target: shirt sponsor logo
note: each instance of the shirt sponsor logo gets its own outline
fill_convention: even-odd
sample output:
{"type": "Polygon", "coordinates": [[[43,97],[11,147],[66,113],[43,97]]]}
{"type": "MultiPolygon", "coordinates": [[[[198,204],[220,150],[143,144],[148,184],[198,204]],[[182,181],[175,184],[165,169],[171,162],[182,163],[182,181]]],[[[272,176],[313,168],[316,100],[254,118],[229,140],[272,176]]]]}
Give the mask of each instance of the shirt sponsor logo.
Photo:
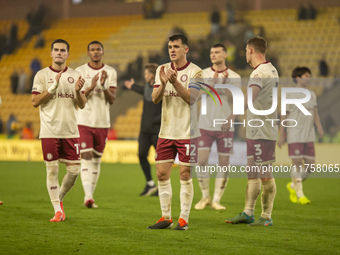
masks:
{"type": "Polygon", "coordinates": [[[176,97],[180,97],[180,96],[177,92],[173,91],[169,91],[165,90],[164,95],[164,97],[169,97],[167,96],[176,97]]]}
{"type": "Polygon", "coordinates": [[[73,100],[74,96],[73,94],[63,93],[58,93],[58,98],[72,98],[73,100]]]}

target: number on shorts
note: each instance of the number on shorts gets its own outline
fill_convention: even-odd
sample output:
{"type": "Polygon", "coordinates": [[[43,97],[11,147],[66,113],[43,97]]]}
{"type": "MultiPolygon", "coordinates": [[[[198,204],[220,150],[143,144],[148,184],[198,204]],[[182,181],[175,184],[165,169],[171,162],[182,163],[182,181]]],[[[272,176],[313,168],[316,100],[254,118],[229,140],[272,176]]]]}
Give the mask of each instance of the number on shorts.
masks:
{"type": "Polygon", "coordinates": [[[74,145],[76,149],[76,153],[79,154],[80,154],[79,149],[79,144],[78,143],[74,144],[74,145]]]}
{"type": "Polygon", "coordinates": [[[256,144],[254,145],[255,149],[255,155],[258,156],[262,154],[262,152],[261,147],[260,149],[261,144],[256,144]]]}
{"type": "Polygon", "coordinates": [[[191,156],[196,156],[196,152],[195,154],[196,149],[196,145],[194,144],[185,144],[186,150],[186,155],[189,155],[190,146],[192,149],[190,155],[191,156]]]}
{"type": "Polygon", "coordinates": [[[231,148],[232,146],[232,138],[223,138],[224,142],[224,147],[227,148],[231,148]]]}

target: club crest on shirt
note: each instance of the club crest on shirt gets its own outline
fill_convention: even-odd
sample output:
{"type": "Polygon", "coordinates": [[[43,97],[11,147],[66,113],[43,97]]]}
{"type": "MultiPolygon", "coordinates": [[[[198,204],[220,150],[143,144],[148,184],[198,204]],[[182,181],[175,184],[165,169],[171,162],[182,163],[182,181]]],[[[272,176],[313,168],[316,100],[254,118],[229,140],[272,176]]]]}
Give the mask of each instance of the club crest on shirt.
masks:
{"type": "Polygon", "coordinates": [[[183,82],[187,81],[188,77],[186,74],[183,74],[180,78],[181,81],[183,82]]]}
{"type": "Polygon", "coordinates": [[[54,83],[54,81],[51,77],[48,82],[49,83],[54,83]]]}
{"type": "Polygon", "coordinates": [[[72,83],[70,84],[74,83],[74,79],[72,77],[68,77],[68,79],[67,79],[69,83],[72,83]]]}

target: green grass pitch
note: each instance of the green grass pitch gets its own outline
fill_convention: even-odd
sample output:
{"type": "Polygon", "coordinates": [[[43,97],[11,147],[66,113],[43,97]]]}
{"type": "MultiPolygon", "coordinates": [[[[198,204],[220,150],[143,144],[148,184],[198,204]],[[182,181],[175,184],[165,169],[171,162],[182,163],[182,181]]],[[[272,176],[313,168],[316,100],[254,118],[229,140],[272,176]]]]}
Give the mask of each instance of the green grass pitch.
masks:
{"type": "MultiPolygon", "coordinates": [[[[236,225],[226,224],[224,220],[241,212],[244,205],[246,179],[230,179],[221,203],[227,207],[227,211],[215,211],[208,208],[202,211],[191,210],[189,231],[161,230],[147,230],[148,226],[154,224],[161,216],[159,201],[157,197],[139,197],[139,193],[144,189],[145,180],[139,165],[102,164],[102,170],[95,196],[99,209],[88,209],[83,206],[83,191],[80,179],[64,199],[66,219],[63,223],[50,223],[49,219],[53,217],[53,211],[46,188],[46,176],[44,162],[0,162],[0,198],[4,203],[0,208],[0,254],[168,254],[322,254],[340,254],[340,224],[336,217],[340,215],[340,179],[309,179],[304,184],[305,195],[313,202],[309,205],[303,206],[290,203],[286,186],[288,179],[277,179],[277,192],[273,214],[274,227],[249,227],[245,225],[236,225]]],[[[172,172],[172,186],[173,190],[172,215],[176,226],[179,213],[179,170],[176,166],[172,172]]],[[[195,192],[193,204],[199,201],[201,194],[196,180],[194,180],[195,192]]],[[[260,199],[258,199],[255,213],[256,219],[261,214],[260,199]]],[[[65,172],[65,167],[61,163],[60,181],[65,172]]],[[[212,179],[210,189],[212,195],[214,186],[212,179]]],[[[155,169],[153,165],[153,175],[155,178],[155,169]]]]}

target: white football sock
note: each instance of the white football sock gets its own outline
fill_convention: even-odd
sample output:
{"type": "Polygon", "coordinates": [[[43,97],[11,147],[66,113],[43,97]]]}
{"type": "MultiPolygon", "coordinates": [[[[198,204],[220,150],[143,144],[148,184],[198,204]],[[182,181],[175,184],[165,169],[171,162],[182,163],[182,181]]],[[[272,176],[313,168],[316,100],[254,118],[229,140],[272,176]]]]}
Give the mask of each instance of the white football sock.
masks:
{"type": "Polygon", "coordinates": [[[68,192],[74,185],[76,181],[80,171],[81,166],[79,165],[81,164],[78,164],[74,165],[70,165],[66,166],[67,173],[66,174],[63,179],[61,189],[60,187],[60,192],[59,197],[60,201],[63,201],[64,197],[68,192]]]}
{"type": "Polygon", "coordinates": [[[57,161],[47,161],[46,164],[47,179],[46,184],[47,182],[47,187],[50,199],[55,211],[55,213],[58,211],[62,211],[60,206],[59,193],[59,183],[58,178],[59,166],[59,162],[57,161]]]}
{"type": "Polygon", "coordinates": [[[228,178],[216,178],[215,183],[215,189],[213,198],[213,202],[217,202],[220,203],[221,198],[223,195],[228,182],[228,178]]]}
{"type": "Polygon", "coordinates": [[[82,185],[84,190],[85,196],[85,201],[92,199],[92,183],[91,185],[92,179],[92,169],[93,165],[91,160],[89,160],[81,159],[81,177],[82,185]]]}
{"type": "Polygon", "coordinates": [[[189,216],[194,194],[193,187],[192,179],[187,180],[189,181],[180,180],[181,187],[180,190],[180,199],[181,207],[180,218],[182,218],[187,222],[188,222],[189,216]]]}
{"type": "Polygon", "coordinates": [[[248,179],[247,184],[246,192],[245,205],[244,212],[249,216],[253,215],[256,203],[257,198],[261,190],[261,179],[259,178],[255,179],[248,179]]]}
{"type": "Polygon", "coordinates": [[[151,187],[154,187],[155,186],[155,182],[152,180],[148,181],[147,180],[147,185],[151,187]]]}
{"type": "Polygon", "coordinates": [[[298,199],[301,197],[305,196],[304,195],[303,191],[302,178],[292,178],[292,180],[294,184],[295,191],[298,199]]]}
{"type": "Polygon", "coordinates": [[[171,209],[172,191],[171,182],[169,178],[168,180],[164,181],[158,181],[158,185],[159,195],[160,204],[162,212],[162,217],[164,217],[166,221],[171,219],[171,209]]]}
{"type": "Polygon", "coordinates": [[[272,177],[269,181],[263,182],[263,189],[261,199],[262,210],[261,217],[268,219],[270,219],[273,208],[273,203],[275,198],[276,192],[276,185],[274,177],[273,179],[272,177]]]}
{"type": "Polygon", "coordinates": [[[202,193],[202,198],[208,198],[210,197],[209,190],[209,185],[210,179],[208,178],[198,178],[198,183],[202,193]]]}
{"type": "Polygon", "coordinates": [[[92,161],[92,175],[91,190],[92,198],[99,178],[101,167],[101,158],[93,158],[92,161]]]}

